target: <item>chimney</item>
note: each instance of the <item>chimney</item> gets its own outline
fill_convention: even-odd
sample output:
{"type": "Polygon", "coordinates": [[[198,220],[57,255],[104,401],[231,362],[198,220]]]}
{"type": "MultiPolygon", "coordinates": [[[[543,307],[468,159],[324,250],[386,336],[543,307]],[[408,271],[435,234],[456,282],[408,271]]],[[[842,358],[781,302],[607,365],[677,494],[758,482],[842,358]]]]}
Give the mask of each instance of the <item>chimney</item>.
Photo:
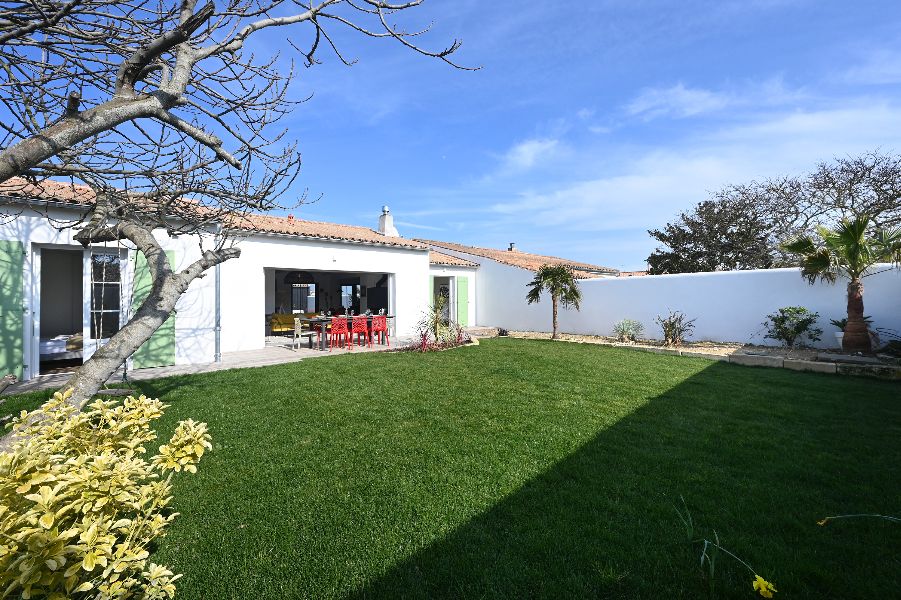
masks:
{"type": "Polygon", "coordinates": [[[509,244],[508,251],[512,251],[510,252],[517,251],[515,242],[510,242],[509,244]]]}
{"type": "Polygon", "coordinates": [[[378,232],[389,237],[400,237],[398,230],[395,227],[393,223],[393,217],[390,213],[390,208],[386,205],[382,207],[382,213],[379,218],[378,232]]]}

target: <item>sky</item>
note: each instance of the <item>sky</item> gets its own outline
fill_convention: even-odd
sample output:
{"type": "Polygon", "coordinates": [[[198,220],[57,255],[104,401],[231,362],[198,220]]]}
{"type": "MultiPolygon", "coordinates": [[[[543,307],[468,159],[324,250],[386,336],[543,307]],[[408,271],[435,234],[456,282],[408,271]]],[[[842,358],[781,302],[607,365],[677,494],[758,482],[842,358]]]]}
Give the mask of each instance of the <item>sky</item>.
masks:
{"type": "MultiPolygon", "coordinates": [[[[324,52],[321,64],[301,70],[290,91],[295,98],[311,97],[283,122],[303,153],[303,171],[282,200],[289,203],[305,194],[315,201],[290,211],[298,217],[375,227],[382,205],[389,205],[401,235],[501,248],[515,241],[519,249],[628,270],[641,269],[656,244],[646,230],[660,227],[722,186],[809,171],[819,162],[873,150],[901,152],[901,7],[894,1],[773,0],[525,2],[521,0],[426,0],[423,6],[396,21],[411,26],[433,22],[432,31],[420,41],[429,48],[440,49],[456,37],[464,42],[455,60],[479,71],[463,71],[414,53],[392,41],[367,39],[351,31],[332,30],[344,54],[358,61],[348,68],[324,52]]],[[[283,42],[271,36],[257,41],[256,51],[265,53],[283,42]]]]}

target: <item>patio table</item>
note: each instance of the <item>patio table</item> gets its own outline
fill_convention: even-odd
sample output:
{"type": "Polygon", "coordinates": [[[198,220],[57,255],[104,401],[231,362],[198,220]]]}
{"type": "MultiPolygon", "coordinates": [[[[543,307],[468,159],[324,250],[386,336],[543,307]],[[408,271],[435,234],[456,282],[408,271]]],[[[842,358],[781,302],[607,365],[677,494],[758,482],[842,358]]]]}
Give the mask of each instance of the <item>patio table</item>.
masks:
{"type": "MultiPolygon", "coordinates": [[[[333,317],[323,316],[307,317],[297,317],[298,320],[310,323],[311,327],[317,324],[321,326],[323,335],[319,336],[320,338],[319,349],[324,352],[327,348],[327,334],[328,336],[327,325],[330,324],[333,317]]],[[[372,318],[376,316],[385,316],[389,323],[395,316],[393,315],[336,315],[337,318],[345,317],[348,321],[348,328],[350,331],[351,321],[354,316],[366,316],[369,328],[371,328],[372,318]]]]}

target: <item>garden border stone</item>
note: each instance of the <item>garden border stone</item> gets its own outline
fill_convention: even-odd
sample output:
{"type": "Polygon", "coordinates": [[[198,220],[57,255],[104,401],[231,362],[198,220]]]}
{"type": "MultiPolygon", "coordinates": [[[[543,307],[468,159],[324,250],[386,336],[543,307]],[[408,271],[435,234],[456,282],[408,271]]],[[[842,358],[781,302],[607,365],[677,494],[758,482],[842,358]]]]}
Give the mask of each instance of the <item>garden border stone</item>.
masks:
{"type": "Polygon", "coordinates": [[[729,356],[729,362],[746,366],[752,366],[773,367],[780,368],[784,366],[784,358],[779,356],[744,354],[736,353],[729,356]]]}
{"type": "Polygon", "coordinates": [[[856,357],[864,360],[843,362],[848,355],[828,353],[817,353],[817,360],[809,360],[764,354],[758,354],[739,352],[730,355],[707,353],[702,351],[671,348],[640,346],[602,341],[573,340],[564,338],[551,341],[584,344],[589,344],[657,354],[684,356],[722,362],[728,362],[743,366],[777,368],[784,368],[790,370],[849,376],[861,376],[901,382],[901,367],[883,363],[873,364],[876,359],[868,357],[856,357]]]}
{"type": "Polygon", "coordinates": [[[833,374],[837,373],[837,368],[836,363],[830,362],[824,362],[812,361],[789,359],[785,359],[783,365],[784,368],[792,370],[817,372],[833,374]]]}
{"type": "Polygon", "coordinates": [[[726,355],[712,354],[700,352],[690,351],[684,351],[680,351],[681,356],[691,357],[702,358],[715,361],[728,362],[730,356],[726,355]]]}

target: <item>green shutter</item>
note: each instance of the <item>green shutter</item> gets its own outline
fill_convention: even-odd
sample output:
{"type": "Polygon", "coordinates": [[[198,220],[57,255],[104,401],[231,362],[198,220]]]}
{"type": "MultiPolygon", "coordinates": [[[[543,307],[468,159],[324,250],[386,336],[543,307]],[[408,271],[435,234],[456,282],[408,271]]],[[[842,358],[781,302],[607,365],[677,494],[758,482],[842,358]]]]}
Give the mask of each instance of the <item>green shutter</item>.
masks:
{"type": "Polygon", "coordinates": [[[11,373],[21,380],[23,376],[24,352],[24,336],[23,332],[24,322],[24,283],[23,279],[24,263],[24,247],[21,241],[0,240],[0,377],[11,373]]]}
{"type": "MultiPolygon", "coordinates": [[[[132,356],[133,368],[138,369],[161,366],[175,365],[175,315],[173,314],[132,356]]],[[[152,279],[147,264],[146,259],[142,253],[136,251],[136,260],[134,272],[131,314],[133,315],[147,297],[152,286],[152,279]]],[[[175,264],[174,252],[168,250],[166,253],[171,266],[175,264]]]]}
{"type": "Polygon", "coordinates": [[[457,323],[464,327],[468,326],[469,303],[468,294],[468,277],[458,276],[456,279],[457,315],[457,323]]]}

